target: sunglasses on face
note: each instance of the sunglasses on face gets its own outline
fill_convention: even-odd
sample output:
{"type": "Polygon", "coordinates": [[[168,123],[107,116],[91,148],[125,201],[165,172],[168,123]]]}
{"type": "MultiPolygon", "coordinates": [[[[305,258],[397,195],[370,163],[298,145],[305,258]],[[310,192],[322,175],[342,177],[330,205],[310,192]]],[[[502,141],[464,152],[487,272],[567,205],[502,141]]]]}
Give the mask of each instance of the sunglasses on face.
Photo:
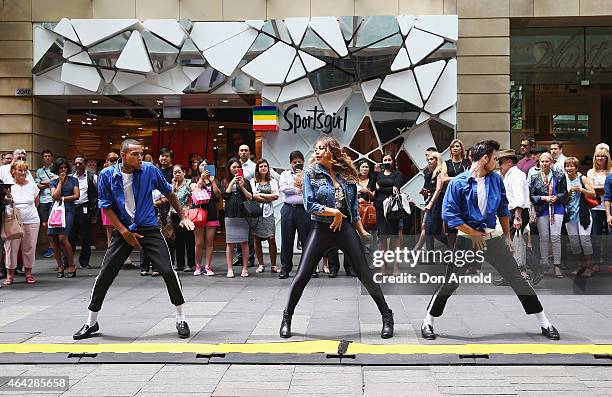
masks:
{"type": "Polygon", "coordinates": [[[527,147],[530,145],[526,144],[522,144],[519,146],[523,147],[527,147]]]}

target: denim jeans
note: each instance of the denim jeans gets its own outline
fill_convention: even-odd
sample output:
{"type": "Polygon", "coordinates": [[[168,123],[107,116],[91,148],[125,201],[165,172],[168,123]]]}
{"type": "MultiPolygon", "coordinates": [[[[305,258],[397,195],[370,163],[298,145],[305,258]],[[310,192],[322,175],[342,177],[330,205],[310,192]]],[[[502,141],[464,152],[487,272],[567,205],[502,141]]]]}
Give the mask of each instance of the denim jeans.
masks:
{"type": "Polygon", "coordinates": [[[592,226],[591,230],[593,250],[593,264],[606,264],[610,260],[609,248],[610,238],[609,234],[610,232],[606,218],[605,211],[597,210],[591,210],[592,222],[592,226]]]}

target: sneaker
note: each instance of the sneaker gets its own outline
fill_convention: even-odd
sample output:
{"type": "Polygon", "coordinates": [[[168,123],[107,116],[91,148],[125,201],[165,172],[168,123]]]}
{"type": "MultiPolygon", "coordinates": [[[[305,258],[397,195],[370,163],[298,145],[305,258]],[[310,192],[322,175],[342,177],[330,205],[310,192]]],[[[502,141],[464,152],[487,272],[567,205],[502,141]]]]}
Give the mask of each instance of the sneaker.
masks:
{"type": "Polygon", "coordinates": [[[45,258],[50,258],[54,256],[54,252],[52,248],[48,248],[47,250],[42,253],[42,257],[45,258]]]}
{"type": "Polygon", "coordinates": [[[206,265],[205,267],[205,271],[207,276],[213,276],[216,274],[213,271],[211,266],[210,265],[206,265]]]}
{"type": "Polygon", "coordinates": [[[202,273],[202,267],[199,263],[198,265],[196,265],[195,271],[193,273],[194,276],[200,276],[202,273]]]}

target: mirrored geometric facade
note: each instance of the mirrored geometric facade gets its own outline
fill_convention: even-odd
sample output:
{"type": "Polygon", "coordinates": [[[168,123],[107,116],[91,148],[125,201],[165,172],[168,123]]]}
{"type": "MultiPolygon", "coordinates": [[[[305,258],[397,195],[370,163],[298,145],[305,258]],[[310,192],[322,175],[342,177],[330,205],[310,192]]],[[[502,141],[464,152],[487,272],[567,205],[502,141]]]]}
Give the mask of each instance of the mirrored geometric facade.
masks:
{"type": "Polygon", "coordinates": [[[380,161],[385,150],[395,153],[404,173],[412,178],[403,189],[416,201],[420,200],[418,179],[426,165],[423,152],[426,147],[436,145],[442,151],[453,138],[456,124],[457,74],[456,58],[457,16],[401,16],[287,18],[283,20],[253,20],[230,22],[192,22],[188,20],[71,20],[64,18],[57,24],[36,24],[34,31],[34,95],[98,94],[103,95],[216,93],[253,93],[254,88],[261,94],[265,104],[276,104],[279,108],[280,132],[264,133],[263,154],[272,167],[285,167],[291,150],[301,150],[308,156],[316,139],[322,134],[330,134],[340,140],[351,157],[380,161]],[[293,125],[296,120],[305,121],[297,128],[293,125]],[[355,139],[361,135],[367,135],[367,139],[355,139]],[[308,123],[309,116],[317,120],[308,123]]]}

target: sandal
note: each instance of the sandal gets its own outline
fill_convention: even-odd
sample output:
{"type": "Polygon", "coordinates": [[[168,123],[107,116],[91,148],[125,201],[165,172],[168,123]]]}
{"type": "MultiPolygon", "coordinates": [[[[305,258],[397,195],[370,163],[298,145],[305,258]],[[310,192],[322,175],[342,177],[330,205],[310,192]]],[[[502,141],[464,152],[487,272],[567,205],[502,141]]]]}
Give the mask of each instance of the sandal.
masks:
{"type": "Polygon", "coordinates": [[[228,271],[226,277],[229,278],[234,278],[235,276],[234,272],[232,271],[228,271]]]}
{"type": "Polygon", "coordinates": [[[26,276],[25,279],[27,284],[35,284],[36,282],[36,281],[32,275],[28,275],[30,276],[26,276]]]}
{"type": "Polygon", "coordinates": [[[279,273],[279,268],[278,270],[277,266],[271,266],[271,273],[279,273]]]}
{"type": "Polygon", "coordinates": [[[257,273],[263,273],[265,271],[265,267],[264,265],[260,265],[256,270],[257,273]]]}
{"type": "Polygon", "coordinates": [[[249,277],[249,273],[248,270],[243,270],[241,273],[241,277],[249,277]]]}
{"type": "Polygon", "coordinates": [[[11,276],[7,276],[3,283],[3,285],[7,285],[6,286],[14,284],[13,283],[13,277],[11,276]]]}

